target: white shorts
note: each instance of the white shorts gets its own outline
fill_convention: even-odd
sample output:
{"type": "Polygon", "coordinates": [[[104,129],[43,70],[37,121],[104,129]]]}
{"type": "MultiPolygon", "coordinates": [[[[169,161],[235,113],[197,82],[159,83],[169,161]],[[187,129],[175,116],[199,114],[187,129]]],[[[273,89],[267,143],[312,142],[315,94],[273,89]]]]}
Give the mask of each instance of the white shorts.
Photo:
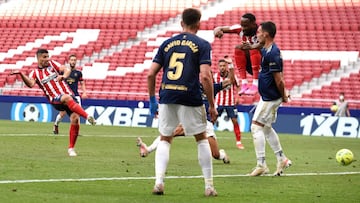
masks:
{"type": "Polygon", "coordinates": [[[273,123],[276,121],[277,115],[277,111],[279,107],[282,102],[282,98],[276,99],[278,100],[268,101],[263,101],[260,97],[260,100],[257,106],[254,114],[252,120],[263,124],[266,126],[271,127],[272,123],[273,123]]]}
{"type": "Polygon", "coordinates": [[[76,98],[79,105],[81,106],[81,97],[79,96],[75,96],[75,98],[76,98]]]}
{"type": "Polygon", "coordinates": [[[206,131],[206,135],[207,139],[209,137],[214,137],[216,140],[216,135],[214,130],[214,126],[212,122],[208,121],[207,120],[206,131]]]}
{"type": "Polygon", "coordinates": [[[166,136],[172,136],[175,129],[180,122],[183,127],[185,135],[194,135],[199,134],[206,131],[207,122],[206,117],[206,113],[204,105],[197,107],[187,106],[176,104],[159,104],[159,131],[161,135],[166,136]]]}

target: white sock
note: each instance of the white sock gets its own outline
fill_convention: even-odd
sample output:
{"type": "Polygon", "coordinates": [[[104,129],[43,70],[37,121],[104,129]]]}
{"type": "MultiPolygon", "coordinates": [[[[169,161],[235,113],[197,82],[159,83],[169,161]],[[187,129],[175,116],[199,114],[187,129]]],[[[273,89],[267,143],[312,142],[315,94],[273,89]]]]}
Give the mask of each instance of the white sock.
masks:
{"type": "Polygon", "coordinates": [[[263,130],[263,126],[262,128],[261,126],[254,124],[251,125],[251,130],[253,138],[253,141],[257,159],[257,165],[266,165],[265,158],[265,148],[266,144],[265,137],[263,130]]]}
{"type": "Polygon", "coordinates": [[[158,145],[157,149],[155,153],[155,175],[156,177],[155,184],[163,184],[164,182],[165,174],[169,160],[169,157],[171,144],[166,141],[160,141],[158,145]]]}
{"type": "Polygon", "coordinates": [[[253,85],[259,86],[258,85],[258,79],[253,79],[253,85]]]}
{"type": "Polygon", "coordinates": [[[204,178],[205,184],[205,188],[213,187],[213,177],[212,158],[211,151],[209,143],[207,139],[204,139],[197,142],[198,150],[198,158],[199,164],[201,167],[204,178]]]}
{"type": "Polygon", "coordinates": [[[60,114],[59,113],[56,117],[54,124],[54,125],[58,126],[58,124],[62,121],[63,117],[62,118],[60,114]]]}
{"type": "Polygon", "coordinates": [[[147,148],[148,153],[150,153],[156,149],[160,141],[160,138],[162,137],[158,136],[149,147],[148,145],[147,148]]]}
{"type": "Polygon", "coordinates": [[[219,152],[220,156],[219,154],[219,160],[223,160],[225,157],[225,152],[221,150],[219,152]]]}
{"type": "Polygon", "coordinates": [[[285,156],[285,155],[282,150],[282,149],[278,135],[272,127],[265,126],[264,129],[265,135],[268,142],[270,146],[274,152],[276,156],[278,161],[282,161],[285,156]]]}

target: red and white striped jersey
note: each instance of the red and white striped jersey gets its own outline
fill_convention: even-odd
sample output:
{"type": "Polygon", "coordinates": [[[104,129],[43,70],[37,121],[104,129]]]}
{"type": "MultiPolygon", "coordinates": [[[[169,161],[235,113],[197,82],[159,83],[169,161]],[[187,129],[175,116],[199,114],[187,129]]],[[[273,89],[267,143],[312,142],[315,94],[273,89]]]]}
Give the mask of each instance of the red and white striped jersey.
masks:
{"type": "Polygon", "coordinates": [[[35,69],[30,72],[29,77],[35,80],[38,85],[43,91],[48,100],[52,103],[53,99],[58,96],[64,94],[74,95],[72,91],[64,80],[58,81],[57,82],[57,77],[59,74],[59,69],[61,65],[57,62],[53,61],[49,61],[49,67],[45,68],[39,68],[35,69]]]}
{"type": "MultiPolygon", "coordinates": [[[[215,98],[215,102],[217,106],[234,106],[235,104],[235,94],[237,90],[236,87],[236,85],[232,84],[232,85],[226,88],[219,92],[218,93],[215,98]]],[[[226,76],[225,78],[221,77],[220,73],[215,73],[214,76],[214,81],[215,83],[219,83],[226,79],[226,76]]]]}
{"type": "Polygon", "coordinates": [[[252,36],[245,36],[242,30],[242,29],[241,25],[234,25],[230,27],[230,32],[233,33],[237,33],[240,37],[243,42],[250,42],[248,43],[253,44],[257,42],[257,38],[256,34],[252,36]]]}

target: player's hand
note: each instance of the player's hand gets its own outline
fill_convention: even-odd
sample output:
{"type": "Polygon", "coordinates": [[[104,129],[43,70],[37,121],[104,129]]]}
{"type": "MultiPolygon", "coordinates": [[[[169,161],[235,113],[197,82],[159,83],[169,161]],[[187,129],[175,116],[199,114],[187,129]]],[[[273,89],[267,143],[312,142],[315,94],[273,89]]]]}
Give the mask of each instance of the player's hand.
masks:
{"type": "Polygon", "coordinates": [[[218,38],[222,38],[223,34],[224,34],[222,30],[220,29],[222,28],[215,28],[214,31],[214,36],[218,38]]]}
{"type": "Polygon", "coordinates": [[[224,56],[224,59],[226,63],[231,64],[233,63],[232,59],[228,56],[226,56],[228,55],[224,56]]]}
{"type": "Polygon", "coordinates": [[[248,42],[243,42],[240,44],[235,46],[236,49],[246,50],[250,50],[252,48],[250,43],[248,42]]]}
{"type": "Polygon", "coordinates": [[[157,117],[158,111],[158,104],[156,100],[156,97],[154,96],[150,96],[149,106],[150,114],[153,117],[157,117]]]}
{"type": "Polygon", "coordinates": [[[215,123],[216,119],[217,121],[218,113],[215,107],[209,107],[209,111],[210,117],[212,123],[215,123]]]}
{"type": "Polygon", "coordinates": [[[57,80],[57,81],[61,81],[65,79],[63,75],[58,75],[57,80]]]}
{"type": "Polygon", "coordinates": [[[12,71],[11,71],[9,75],[13,75],[20,74],[22,73],[18,70],[14,70],[12,71]]]}

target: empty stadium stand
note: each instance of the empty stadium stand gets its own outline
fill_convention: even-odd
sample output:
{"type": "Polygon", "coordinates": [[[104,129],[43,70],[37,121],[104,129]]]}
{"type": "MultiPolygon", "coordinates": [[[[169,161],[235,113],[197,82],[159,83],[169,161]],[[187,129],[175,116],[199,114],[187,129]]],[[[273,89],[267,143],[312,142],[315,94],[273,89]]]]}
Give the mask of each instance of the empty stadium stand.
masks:
{"type": "MultiPolygon", "coordinates": [[[[245,1],[217,0],[127,0],[117,1],[83,0],[72,1],[58,0],[51,1],[41,0],[25,0],[19,5],[10,0],[0,5],[0,86],[0,95],[39,96],[43,94],[38,88],[32,89],[25,88],[19,77],[7,76],[12,69],[19,69],[27,73],[36,65],[35,52],[40,47],[49,49],[54,60],[65,63],[69,54],[75,53],[79,60],[78,65],[83,69],[90,98],[99,99],[109,99],[148,100],[145,76],[158,45],[165,39],[180,31],[179,16],[184,8],[193,7],[201,9],[203,14],[202,29],[213,47],[213,68],[215,72],[217,61],[225,54],[233,54],[234,45],[239,41],[237,35],[227,35],[220,39],[210,38],[213,28],[219,25],[229,25],[238,24],[242,13],[251,12],[255,14],[258,22],[271,19],[278,25],[277,43],[285,53],[293,51],[317,52],[312,59],[304,58],[284,57],[284,70],[286,86],[294,97],[291,103],[283,105],[297,106],[328,107],[339,92],[344,92],[350,101],[351,108],[360,108],[360,93],[352,88],[360,84],[360,74],[359,55],[360,45],[355,39],[360,33],[360,1],[334,0],[327,1],[281,0],[269,1],[265,0],[245,1]],[[342,57],[333,57],[324,53],[334,52],[341,54],[356,53],[355,60],[346,60],[342,57]]],[[[252,104],[258,100],[258,96],[240,96],[241,104],[252,104]]]]}

